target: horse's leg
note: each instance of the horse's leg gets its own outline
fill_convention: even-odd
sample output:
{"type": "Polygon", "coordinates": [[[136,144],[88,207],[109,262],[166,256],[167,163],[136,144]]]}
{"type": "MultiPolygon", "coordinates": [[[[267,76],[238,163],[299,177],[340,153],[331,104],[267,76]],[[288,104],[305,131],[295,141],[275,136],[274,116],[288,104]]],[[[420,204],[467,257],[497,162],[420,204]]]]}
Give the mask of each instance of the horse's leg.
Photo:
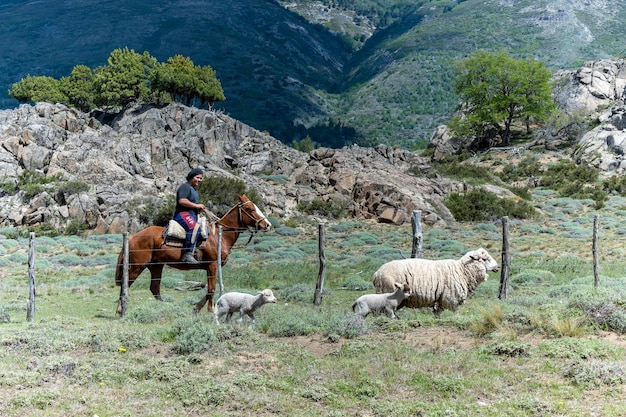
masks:
{"type": "MultiPolygon", "coordinates": [[[[128,276],[129,274],[128,281],[128,289],[135,280],[141,273],[145,269],[145,265],[137,265],[129,267],[128,276]]],[[[118,306],[117,304],[116,314],[122,316],[122,299],[124,295],[124,289],[120,281],[120,296],[118,300],[118,306]]]]}
{"type": "Polygon", "coordinates": [[[207,294],[195,305],[194,312],[198,313],[201,311],[205,304],[207,304],[207,308],[210,313],[214,312],[213,299],[215,291],[216,281],[216,272],[217,267],[215,263],[211,262],[207,268],[207,294]]]}
{"type": "Polygon", "coordinates": [[[160,288],[162,273],[164,266],[163,264],[155,264],[148,267],[151,274],[151,278],[150,289],[153,295],[157,300],[162,301],[162,298],[160,294],[160,288]]]}

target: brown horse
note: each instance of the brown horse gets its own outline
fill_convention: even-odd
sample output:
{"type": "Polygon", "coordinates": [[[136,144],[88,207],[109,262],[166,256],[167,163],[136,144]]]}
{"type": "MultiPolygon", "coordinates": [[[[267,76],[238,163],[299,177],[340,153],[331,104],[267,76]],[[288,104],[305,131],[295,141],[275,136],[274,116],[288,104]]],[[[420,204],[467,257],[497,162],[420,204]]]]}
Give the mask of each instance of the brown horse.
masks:
{"type": "MultiPolygon", "coordinates": [[[[198,247],[198,264],[181,263],[182,248],[164,245],[163,232],[163,227],[157,226],[151,226],[132,235],[128,241],[129,255],[129,287],[146,267],[150,271],[151,277],[150,289],[153,295],[157,300],[161,300],[160,287],[163,268],[167,265],[180,270],[203,269],[207,271],[207,294],[195,306],[195,311],[199,312],[208,301],[208,311],[213,312],[213,298],[216,288],[218,236],[217,232],[210,234],[207,240],[198,247]]],[[[221,258],[222,265],[226,264],[230,251],[241,233],[245,231],[255,232],[261,230],[265,231],[270,229],[271,224],[257,206],[244,195],[240,195],[238,204],[234,206],[221,218],[214,223],[215,227],[222,226],[221,258]]],[[[117,285],[121,286],[123,270],[123,251],[118,258],[115,281],[117,285]]],[[[117,314],[122,314],[121,304],[123,288],[121,289],[117,309],[117,314]]]]}

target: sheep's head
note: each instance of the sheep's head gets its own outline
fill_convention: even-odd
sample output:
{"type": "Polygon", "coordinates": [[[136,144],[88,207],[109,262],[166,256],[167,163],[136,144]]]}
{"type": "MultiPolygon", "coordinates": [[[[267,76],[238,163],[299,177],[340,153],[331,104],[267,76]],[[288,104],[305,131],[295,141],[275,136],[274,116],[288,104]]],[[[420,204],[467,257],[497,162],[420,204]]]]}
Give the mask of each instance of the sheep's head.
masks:
{"type": "Polygon", "coordinates": [[[402,289],[404,297],[402,298],[406,299],[408,298],[412,295],[412,291],[409,285],[405,283],[399,283],[397,282],[393,285],[398,289],[402,289]]]}
{"type": "Polygon", "coordinates": [[[259,291],[259,295],[260,294],[264,304],[267,303],[276,303],[277,301],[276,297],[273,294],[272,290],[270,289],[265,289],[261,291],[259,291]]]}
{"type": "Polygon", "coordinates": [[[472,260],[481,263],[485,267],[486,271],[491,271],[496,272],[500,269],[497,262],[484,248],[479,248],[479,249],[468,253],[467,256],[472,260]]]}

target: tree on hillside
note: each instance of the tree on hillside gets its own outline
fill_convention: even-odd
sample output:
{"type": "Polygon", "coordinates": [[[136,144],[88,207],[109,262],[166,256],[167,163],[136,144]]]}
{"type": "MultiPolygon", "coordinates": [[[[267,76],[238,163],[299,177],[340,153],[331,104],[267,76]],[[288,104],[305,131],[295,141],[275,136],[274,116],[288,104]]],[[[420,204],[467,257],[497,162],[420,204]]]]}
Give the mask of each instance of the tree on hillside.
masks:
{"type": "Polygon", "coordinates": [[[142,55],[127,47],[112,51],[105,66],[98,67],[94,70],[84,65],[76,65],[70,75],[57,80],[48,76],[29,76],[12,85],[9,95],[21,102],[34,102],[41,101],[64,104],[86,112],[98,106],[109,107],[122,107],[134,102],[166,104],[174,100],[189,105],[197,105],[201,108],[207,107],[218,101],[225,100],[224,92],[214,70],[209,66],[195,66],[191,60],[180,55],[169,58],[166,63],[160,63],[146,51],[142,55]]]}
{"type": "Polygon", "coordinates": [[[62,103],[67,103],[67,96],[61,90],[60,82],[52,77],[46,76],[32,76],[28,75],[16,83],[14,83],[8,93],[13,98],[21,102],[26,102],[30,101],[35,102],[62,103]]]}
{"type": "Polygon", "coordinates": [[[226,98],[220,82],[217,78],[216,73],[209,65],[199,67],[195,67],[195,74],[198,81],[197,90],[198,98],[201,102],[200,107],[210,106],[214,103],[220,101],[224,101],[226,98]]]}
{"type": "Polygon", "coordinates": [[[127,47],[112,51],[107,61],[108,65],[96,68],[94,72],[94,84],[96,92],[96,104],[104,106],[124,106],[136,101],[146,101],[150,95],[150,88],[148,84],[149,75],[157,64],[157,60],[146,52],[142,55],[127,47]]]}
{"type": "Polygon", "coordinates": [[[527,124],[531,121],[538,122],[546,120],[555,107],[551,94],[550,78],[551,74],[544,64],[533,59],[521,60],[510,57],[506,51],[492,53],[479,50],[468,58],[457,63],[456,89],[462,100],[463,117],[455,119],[451,125],[458,134],[469,133],[481,138],[489,136],[488,132],[494,130],[502,139],[502,146],[510,146],[511,128],[514,121],[519,120],[527,124]]]}
{"type": "Polygon", "coordinates": [[[156,66],[150,77],[150,82],[153,90],[169,93],[174,101],[178,101],[189,106],[195,100],[200,100],[200,108],[218,101],[223,101],[225,97],[220,83],[215,76],[215,71],[209,66],[201,67],[195,66],[191,59],[177,54],[176,56],[168,58],[167,62],[156,66]]]}
{"type": "Polygon", "coordinates": [[[91,69],[84,65],[76,65],[72,71],[69,77],[62,77],[60,81],[60,90],[64,93],[68,100],[68,104],[82,111],[86,112],[95,107],[95,98],[94,75],[91,69]]]}

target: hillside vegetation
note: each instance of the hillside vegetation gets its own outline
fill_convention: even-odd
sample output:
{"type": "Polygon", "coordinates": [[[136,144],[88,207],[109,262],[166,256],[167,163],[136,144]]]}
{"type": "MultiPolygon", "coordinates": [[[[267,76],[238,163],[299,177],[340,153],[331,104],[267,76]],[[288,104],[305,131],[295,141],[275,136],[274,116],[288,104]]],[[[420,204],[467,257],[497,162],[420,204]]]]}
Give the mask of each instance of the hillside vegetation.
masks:
{"type": "Polygon", "coordinates": [[[453,64],[478,49],[507,50],[514,57],[532,57],[545,63],[552,70],[574,67],[585,61],[621,55],[624,50],[622,39],[626,17],[624,2],[608,1],[598,3],[561,1],[513,2],[472,0],[460,1],[388,1],[325,2],[293,1],[282,5],[273,1],[224,1],[127,3],[115,0],[104,4],[86,0],[79,4],[58,2],[42,7],[34,7],[32,2],[24,0],[0,5],[0,16],[5,30],[1,39],[0,82],[0,106],[9,108],[18,104],[5,95],[11,85],[27,75],[67,76],[75,65],[101,66],[112,49],[127,47],[140,53],[147,51],[161,62],[174,55],[189,57],[196,65],[211,65],[222,85],[227,99],[218,106],[234,117],[260,130],[264,129],[287,144],[310,135],[315,143],[334,147],[354,142],[368,145],[380,143],[421,146],[427,141],[434,127],[448,120],[458,103],[453,87],[453,64]]]}
{"type": "MultiPolygon", "coordinates": [[[[114,268],[122,241],[121,234],[86,237],[35,237],[36,309],[34,321],[26,322],[28,236],[10,228],[0,229],[0,413],[4,416],[160,416],[164,415],[263,416],[469,416],[622,416],[626,405],[622,393],[626,386],[626,323],[623,246],[625,199],[614,195],[601,210],[593,210],[590,202],[560,197],[551,190],[539,188],[532,193],[541,215],[533,220],[512,220],[509,224],[512,265],[508,297],[498,300],[499,276],[493,273],[455,314],[446,310],[437,320],[431,310],[399,310],[399,321],[380,317],[356,318],[349,307],[360,294],[373,292],[371,275],[384,261],[410,255],[412,236],[410,224],[401,227],[345,220],[325,223],[327,269],[322,305],[314,308],[312,299],[319,268],[317,237],[318,224],[304,217],[286,223],[271,217],[275,230],[237,243],[223,272],[225,290],[253,292],[270,286],[280,301],[257,310],[257,325],[216,325],[207,313],[192,315],[192,304],[202,296],[202,291],[187,291],[190,282],[204,280],[200,272],[185,273],[166,268],[163,283],[164,302],[156,302],[149,293],[149,275],[142,275],[130,289],[129,313],[122,319],[113,315],[120,289],[114,286],[114,268]],[[594,217],[599,214],[599,287],[593,287],[592,241],[594,217]]],[[[458,258],[467,251],[484,246],[499,263],[502,237],[499,222],[487,221],[424,229],[422,257],[431,259],[458,258]]]]}

